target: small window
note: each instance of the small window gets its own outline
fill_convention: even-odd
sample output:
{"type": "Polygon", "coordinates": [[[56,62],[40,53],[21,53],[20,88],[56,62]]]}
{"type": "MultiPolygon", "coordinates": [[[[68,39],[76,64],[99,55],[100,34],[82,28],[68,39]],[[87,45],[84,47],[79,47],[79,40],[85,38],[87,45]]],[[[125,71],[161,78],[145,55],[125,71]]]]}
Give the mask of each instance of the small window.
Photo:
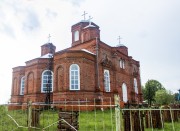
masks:
{"type": "Polygon", "coordinates": [[[25,83],[25,77],[23,77],[22,76],[21,81],[20,94],[20,95],[24,95],[24,91],[25,83]]]}
{"type": "Polygon", "coordinates": [[[76,64],[72,64],[70,67],[69,73],[70,71],[69,75],[70,73],[70,90],[80,90],[80,70],[78,65],[76,64]]]}
{"type": "Polygon", "coordinates": [[[138,91],[137,80],[138,79],[134,78],[134,89],[136,94],[138,94],[138,91]]]}
{"type": "Polygon", "coordinates": [[[120,59],[120,68],[123,68],[123,61],[124,60],[120,59]]]}
{"type": "Polygon", "coordinates": [[[78,41],[79,39],[79,31],[75,31],[74,34],[74,41],[78,41]]]}
{"type": "Polygon", "coordinates": [[[120,62],[120,68],[125,69],[125,60],[124,59],[120,59],[119,64],[120,62]]]}
{"type": "Polygon", "coordinates": [[[122,68],[125,69],[125,60],[122,61],[123,65],[122,63],[122,68]]]}
{"type": "Polygon", "coordinates": [[[48,70],[45,70],[42,74],[42,81],[41,88],[41,92],[48,92],[48,91],[52,92],[53,90],[53,75],[52,71],[48,70]]]}
{"type": "Polygon", "coordinates": [[[128,100],[127,87],[125,83],[123,83],[122,86],[123,98],[123,102],[125,102],[125,104],[128,100]]]}
{"type": "Polygon", "coordinates": [[[109,70],[104,70],[104,87],[106,92],[110,92],[110,79],[109,70]]]}

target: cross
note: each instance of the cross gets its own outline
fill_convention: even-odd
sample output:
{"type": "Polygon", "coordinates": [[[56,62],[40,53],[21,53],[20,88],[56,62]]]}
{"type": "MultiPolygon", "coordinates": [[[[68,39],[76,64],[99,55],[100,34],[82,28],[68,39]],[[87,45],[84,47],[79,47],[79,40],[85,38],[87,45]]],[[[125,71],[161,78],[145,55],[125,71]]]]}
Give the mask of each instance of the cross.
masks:
{"type": "Polygon", "coordinates": [[[50,41],[51,35],[49,33],[48,38],[48,43],[50,43],[50,41]]]}
{"type": "Polygon", "coordinates": [[[85,18],[83,19],[86,20],[86,14],[88,14],[84,11],[85,12],[81,15],[85,18]]]}
{"type": "Polygon", "coordinates": [[[91,25],[91,19],[93,19],[93,17],[89,16],[88,22],[89,20],[89,25],[91,25]]]}
{"type": "Polygon", "coordinates": [[[118,38],[117,38],[119,42],[120,45],[121,43],[121,39],[122,39],[119,35],[118,38]]]}

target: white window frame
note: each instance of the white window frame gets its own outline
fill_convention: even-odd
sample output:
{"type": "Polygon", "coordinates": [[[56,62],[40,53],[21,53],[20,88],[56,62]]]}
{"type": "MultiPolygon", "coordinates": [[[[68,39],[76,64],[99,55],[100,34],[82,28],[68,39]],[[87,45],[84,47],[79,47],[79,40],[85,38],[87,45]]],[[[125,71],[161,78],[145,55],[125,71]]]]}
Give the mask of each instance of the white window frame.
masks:
{"type": "Polygon", "coordinates": [[[104,88],[106,92],[110,92],[110,77],[109,70],[104,70],[104,88]]]}
{"type": "Polygon", "coordinates": [[[20,95],[24,95],[25,82],[25,77],[24,75],[21,79],[20,91],[20,95]]]}
{"type": "Polygon", "coordinates": [[[123,102],[127,103],[128,99],[128,94],[127,87],[125,83],[123,83],[122,86],[122,92],[123,98],[123,102]]]}
{"type": "Polygon", "coordinates": [[[79,31],[77,29],[74,33],[74,41],[78,41],[79,39],[79,31]]]}
{"type": "Polygon", "coordinates": [[[123,68],[123,62],[121,58],[119,64],[120,62],[120,68],[123,68]]]}
{"type": "Polygon", "coordinates": [[[138,89],[137,80],[138,79],[134,78],[134,89],[136,94],[138,94],[138,89]]]}
{"type": "Polygon", "coordinates": [[[69,74],[69,83],[70,85],[69,90],[80,90],[80,69],[79,65],[75,64],[71,64],[73,65],[70,65],[69,72],[70,76],[69,74]],[[72,67],[75,66],[77,67],[77,70],[73,70],[72,67]],[[75,83],[76,82],[78,83],[75,83]]]}
{"type": "Polygon", "coordinates": [[[122,68],[125,69],[125,60],[122,60],[122,68]]]}
{"type": "Polygon", "coordinates": [[[50,84],[51,84],[51,86],[52,90],[49,92],[53,92],[53,72],[49,70],[44,70],[41,77],[41,92],[43,93],[47,92],[42,89],[47,88],[43,86],[45,85],[49,82],[46,81],[48,81],[48,75],[43,75],[48,71],[52,72],[51,73],[51,80],[52,80],[50,84]],[[47,79],[45,79],[46,77],[47,79]],[[44,82],[45,80],[46,82],[44,82]],[[44,77],[45,77],[45,78],[44,79],[44,77]]]}

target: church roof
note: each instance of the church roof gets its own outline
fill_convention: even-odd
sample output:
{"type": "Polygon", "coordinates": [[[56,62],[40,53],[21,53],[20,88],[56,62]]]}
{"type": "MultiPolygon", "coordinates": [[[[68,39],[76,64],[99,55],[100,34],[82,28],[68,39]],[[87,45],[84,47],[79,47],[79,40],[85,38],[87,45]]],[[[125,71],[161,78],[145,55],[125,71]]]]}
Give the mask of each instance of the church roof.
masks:
{"type": "Polygon", "coordinates": [[[125,46],[126,45],[120,44],[118,44],[117,47],[125,46]]]}
{"type": "Polygon", "coordinates": [[[48,45],[53,46],[55,46],[53,44],[48,42],[48,43],[43,44],[41,47],[44,46],[50,46],[48,45]]]}
{"type": "MultiPolygon", "coordinates": [[[[71,26],[73,27],[77,25],[83,23],[81,24],[85,23],[89,24],[91,22],[88,20],[82,20],[77,23],[71,26]]],[[[98,28],[100,27],[93,22],[92,21],[90,25],[92,25],[98,28]]]]}
{"type": "Polygon", "coordinates": [[[53,54],[49,53],[40,57],[38,58],[52,58],[53,56],[53,54]]]}
{"type": "Polygon", "coordinates": [[[88,50],[84,49],[81,49],[81,50],[90,54],[97,55],[93,53],[88,50]]]}
{"type": "MultiPolygon", "coordinates": [[[[81,20],[80,22],[89,22],[89,20],[81,20]]],[[[79,23],[79,22],[78,22],[79,23]]]]}
{"type": "Polygon", "coordinates": [[[91,27],[96,27],[96,26],[90,24],[87,26],[83,28],[85,29],[91,27]]]}
{"type": "Polygon", "coordinates": [[[78,23],[88,23],[90,24],[85,27],[84,28],[84,29],[90,27],[96,27],[97,25],[93,23],[94,24],[93,26],[89,20],[82,20],[78,23]]]}

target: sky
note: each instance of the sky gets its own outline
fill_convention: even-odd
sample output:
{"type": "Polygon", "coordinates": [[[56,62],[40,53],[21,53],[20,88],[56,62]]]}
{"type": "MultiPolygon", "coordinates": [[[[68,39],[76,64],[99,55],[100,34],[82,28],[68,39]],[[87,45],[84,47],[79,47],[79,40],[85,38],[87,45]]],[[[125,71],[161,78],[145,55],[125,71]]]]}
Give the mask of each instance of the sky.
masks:
{"type": "Polygon", "coordinates": [[[176,93],[178,89],[180,89],[180,23],[180,0],[0,0],[0,53],[1,59],[0,78],[1,82],[0,89],[0,103],[6,103],[10,98],[12,83],[12,68],[18,66],[24,66],[26,61],[39,57],[41,54],[41,45],[42,45],[48,42],[48,34],[52,35],[50,40],[56,47],[56,52],[71,46],[71,26],[82,20],[83,20],[82,12],[87,11],[86,19],[90,16],[94,19],[91,20],[100,27],[101,40],[110,46],[114,46],[118,45],[118,36],[122,37],[121,43],[128,47],[130,57],[131,55],[135,60],[140,61],[141,79],[141,84],[144,85],[149,80],[154,79],[159,81],[166,89],[176,93]]]}

